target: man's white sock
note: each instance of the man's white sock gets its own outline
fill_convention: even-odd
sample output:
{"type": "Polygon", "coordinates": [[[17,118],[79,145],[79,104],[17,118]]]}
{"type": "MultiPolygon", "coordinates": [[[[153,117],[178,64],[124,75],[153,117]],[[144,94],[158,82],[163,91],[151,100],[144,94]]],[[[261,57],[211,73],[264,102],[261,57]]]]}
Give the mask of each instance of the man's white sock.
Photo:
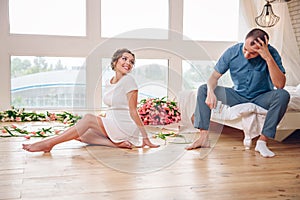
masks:
{"type": "Polygon", "coordinates": [[[275,156],[275,152],[274,154],[272,151],[271,152],[267,146],[266,142],[262,140],[257,140],[256,147],[255,146],[255,151],[257,151],[264,157],[271,157],[275,156]]]}

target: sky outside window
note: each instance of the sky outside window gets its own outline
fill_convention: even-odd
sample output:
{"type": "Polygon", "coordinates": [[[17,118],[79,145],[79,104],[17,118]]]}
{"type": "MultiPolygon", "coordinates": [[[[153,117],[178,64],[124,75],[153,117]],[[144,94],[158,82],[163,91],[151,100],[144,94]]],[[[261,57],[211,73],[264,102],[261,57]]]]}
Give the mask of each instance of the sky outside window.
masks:
{"type": "Polygon", "coordinates": [[[210,41],[238,41],[238,32],[239,10],[239,0],[215,0],[211,1],[207,0],[184,0],[184,6],[183,29],[183,34],[189,38],[193,40],[210,41]]]}
{"type": "Polygon", "coordinates": [[[163,39],[167,39],[168,35],[169,9],[169,0],[131,0],[127,1],[121,0],[101,0],[101,36],[105,37],[138,38],[163,39]],[[144,30],[146,29],[153,29],[151,30],[144,30]]]}
{"type": "Polygon", "coordinates": [[[86,36],[86,0],[9,0],[9,9],[10,29],[10,33],[17,34],[28,34],[51,35],[78,36],[86,36]]]}

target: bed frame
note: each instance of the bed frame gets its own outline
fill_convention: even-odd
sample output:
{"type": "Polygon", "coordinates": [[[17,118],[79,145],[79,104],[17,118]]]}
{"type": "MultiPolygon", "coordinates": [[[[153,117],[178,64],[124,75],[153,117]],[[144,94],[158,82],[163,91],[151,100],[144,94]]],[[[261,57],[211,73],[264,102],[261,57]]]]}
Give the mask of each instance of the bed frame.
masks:
{"type": "MultiPolygon", "coordinates": [[[[298,129],[300,129],[300,112],[288,111],[284,116],[277,128],[277,131],[275,136],[275,140],[281,142],[289,136],[295,131],[298,129]]],[[[211,121],[226,125],[227,126],[228,126],[242,130],[243,130],[242,124],[241,120],[243,119],[239,118],[234,120],[222,120],[224,121],[214,118],[212,118],[211,121]]],[[[261,119],[262,121],[265,119],[261,119]]]]}

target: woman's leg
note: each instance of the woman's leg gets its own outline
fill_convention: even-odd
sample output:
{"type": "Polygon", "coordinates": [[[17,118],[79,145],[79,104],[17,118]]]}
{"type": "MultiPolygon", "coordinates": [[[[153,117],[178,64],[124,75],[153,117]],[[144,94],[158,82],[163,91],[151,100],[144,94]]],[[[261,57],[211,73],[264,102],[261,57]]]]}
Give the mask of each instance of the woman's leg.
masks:
{"type": "Polygon", "coordinates": [[[78,138],[76,139],[78,140],[85,143],[95,145],[107,146],[112,147],[128,148],[132,148],[132,144],[130,142],[126,141],[118,143],[115,143],[111,141],[108,137],[104,136],[103,135],[101,131],[97,130],[90,129],[78,138]]]}
{"type": "Polygon", "coordinates": [[[76,128],[75,126],[68,129],[61,134],[60,135],[45,139],[35,143],[31,144],[23,144],[23,149],[30,152],[37,152],[39,151],[50,152],[55,145],[60,143],[68,141],[74,139],[78,138],[78,134],[76,130],[76,128]]]}
{"type": "MultiPolygon", "coordinates": [[[[68,129],[63,133],[57,136],[46,139],[32,144],[23,144],[23,149],[27,151],[34,152],[42,151],[46,152],[50,152],[54,146],[60,143],[68,141],[73,139],[77,139],[84,135],[89,129],[95,130],[99,130],[97,132],[98,137],[107,138],[108,140],[108,137],[104,128],[101,118],[93,115],[91,114],[87,114],[74,126],[68,129]]],[[[126,146],[130,146],[125,141],[125,145],[120,143],[120,147],[126,146]]],[[[129,148],[131,147],[126,147],[129,148]]]]}

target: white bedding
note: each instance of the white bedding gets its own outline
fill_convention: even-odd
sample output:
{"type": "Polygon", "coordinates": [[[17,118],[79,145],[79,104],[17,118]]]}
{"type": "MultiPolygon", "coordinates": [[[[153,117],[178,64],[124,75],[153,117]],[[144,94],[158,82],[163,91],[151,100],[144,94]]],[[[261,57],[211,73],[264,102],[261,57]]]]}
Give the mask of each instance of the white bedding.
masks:
{"type": "MultiPolygon", "coordinates": [[[[237,127],[243,130],[245,134],[245,138],[251,139],[258,136],[261,132],[267,111],[264,109],[254,104],[250,103],[245,103],[230,107],[225,105],[221,105],[220,112],[212,112],[211,120],[217,122],[228,125],[223,122],[230,122],[230,124],[238,123],[238,125],[233,127],[237,128],[237,127]]],[[[183,91],[179,94],[178,102],[180,109],[181,113],[180,132],[193,132],[197,131],[193,126],[191,122],[191,118],[194,112],[195,107],[196,103],[196,90],[189,90],[183,91]]],[[[288,107],[288,112],[300,112],[300,84],[296,87],[289,86],[285,88],[290,94],[291,98],[288,107]]],[[[285,124],[285,129],[288,129],[286,121],[285,124]]]]}
{"type": "Polygon", "coordinates": [[[288,111],[300,111],[300,83],[297,87],[291,86],[286,86],[285,88],[290,94],[290,101],[288,107],[288,111]]]}

